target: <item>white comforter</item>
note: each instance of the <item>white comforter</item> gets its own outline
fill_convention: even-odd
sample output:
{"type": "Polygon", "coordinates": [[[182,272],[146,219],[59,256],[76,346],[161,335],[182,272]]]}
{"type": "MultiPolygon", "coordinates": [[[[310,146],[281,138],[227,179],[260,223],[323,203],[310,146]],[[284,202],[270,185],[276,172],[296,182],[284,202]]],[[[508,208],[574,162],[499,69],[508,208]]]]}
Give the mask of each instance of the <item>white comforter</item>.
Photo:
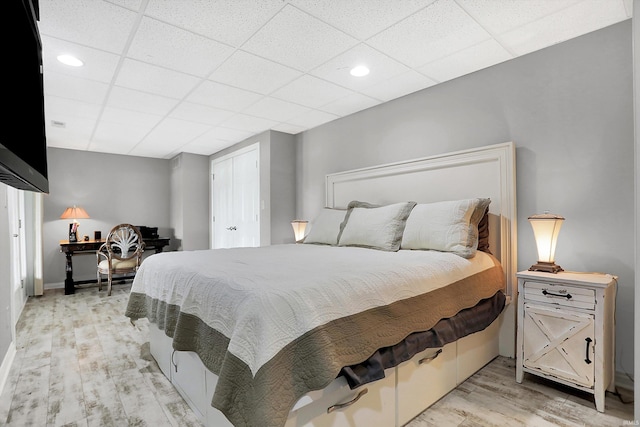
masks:
{"type": "Polygon", "coordinates": [[[333,247],[305,244],[251,248],[242,248],[160,253],[145,259],[135,278],[131,291],[142,293],[166,303],[179,306],[182,312],[193,314],[230,339],[228,351],[243,361],[254,374],[286,345],[307,332],[332,320],[428,292],[494,266],[491,257],[481,252],[471,259],[465,259],[453,254],[430,251],[408,251],[390,252],[350,247],[333,247]]]}

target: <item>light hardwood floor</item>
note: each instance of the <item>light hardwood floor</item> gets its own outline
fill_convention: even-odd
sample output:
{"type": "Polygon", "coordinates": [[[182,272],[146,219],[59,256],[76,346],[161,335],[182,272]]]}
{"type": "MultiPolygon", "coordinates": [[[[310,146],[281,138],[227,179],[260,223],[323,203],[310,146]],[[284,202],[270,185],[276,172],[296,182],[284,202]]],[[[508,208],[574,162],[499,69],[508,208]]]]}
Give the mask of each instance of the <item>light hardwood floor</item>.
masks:
{"type": "MultiPolygon", "coordinates": [[[[115,286],[111,298],[93,288],[80,289],[73,295],[65,296],[62,290],[47,290],[44,296],[29,299],[18,323],[17,354],[6,385],[0,396],[0,425],[15,426],[154,426],[201,426],[196,417],[161,372],[149,354],[148,323],[144,318],[132,326],[124,314],[130,285],[115,286]]],[[[522,384],[515,383],[514,360],[498,358],[411,422],[409,427],[486,426],[613,426],[632,425],[633,404],[625,404],[615,395],[607,394],[606,411],[603,415],[595,410],[592,396],[546,382],[529,375],[522,384]]]]}

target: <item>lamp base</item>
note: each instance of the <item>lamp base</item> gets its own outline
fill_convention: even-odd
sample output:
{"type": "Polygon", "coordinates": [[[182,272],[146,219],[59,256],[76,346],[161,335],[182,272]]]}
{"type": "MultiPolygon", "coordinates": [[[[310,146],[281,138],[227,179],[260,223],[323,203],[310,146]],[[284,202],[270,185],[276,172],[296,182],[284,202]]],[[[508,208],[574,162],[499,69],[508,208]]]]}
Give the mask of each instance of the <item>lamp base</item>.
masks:
{"type": "Polygon", "coordinates": [[[529,268],[529,271],[539,271],[556,274],[557,273],[561,271],[564,271],[561,267],[552,262],[537,261],[539,262],[533,265],[529,268]]]}

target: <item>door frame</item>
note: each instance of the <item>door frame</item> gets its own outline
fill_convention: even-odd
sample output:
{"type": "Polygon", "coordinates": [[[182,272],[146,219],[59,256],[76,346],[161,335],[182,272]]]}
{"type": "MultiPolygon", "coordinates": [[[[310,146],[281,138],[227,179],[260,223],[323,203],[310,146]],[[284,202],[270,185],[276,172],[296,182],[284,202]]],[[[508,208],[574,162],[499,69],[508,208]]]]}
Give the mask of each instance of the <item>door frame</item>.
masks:
{"type": "Polygon", "coordinates": [[[27,300],[26,284],[27,276],[26,235],[25,232],[25,195],[23,190],[19,190],[12,187],[7,187],[7,202],[10,238],[9,252],[10,258],[11,306],[11,315],[12,326],[15,336],[15,327],[27,300]]]}

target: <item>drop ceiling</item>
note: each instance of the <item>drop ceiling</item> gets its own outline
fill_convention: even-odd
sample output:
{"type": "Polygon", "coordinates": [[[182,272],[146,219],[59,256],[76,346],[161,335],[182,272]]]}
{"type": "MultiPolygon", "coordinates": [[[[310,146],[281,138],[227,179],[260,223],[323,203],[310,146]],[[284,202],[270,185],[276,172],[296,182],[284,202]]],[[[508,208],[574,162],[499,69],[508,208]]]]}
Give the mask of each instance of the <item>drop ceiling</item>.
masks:
{"type": "Polygon", "coordinates": [[[40,0],[40,30],[43,46],[46,130],[48,146],[53,147],[169,159],[182,152],[209,155],[268,129],[294,134],[394,99],[631,18],[632,0],[113,0],[40,0]],[[70,53],[84,62],[78,69],[58,62],[56,56],[70,53]],[[366,77],[351,77],[350,68],[365,63],[371,71],[366,77]]]}

